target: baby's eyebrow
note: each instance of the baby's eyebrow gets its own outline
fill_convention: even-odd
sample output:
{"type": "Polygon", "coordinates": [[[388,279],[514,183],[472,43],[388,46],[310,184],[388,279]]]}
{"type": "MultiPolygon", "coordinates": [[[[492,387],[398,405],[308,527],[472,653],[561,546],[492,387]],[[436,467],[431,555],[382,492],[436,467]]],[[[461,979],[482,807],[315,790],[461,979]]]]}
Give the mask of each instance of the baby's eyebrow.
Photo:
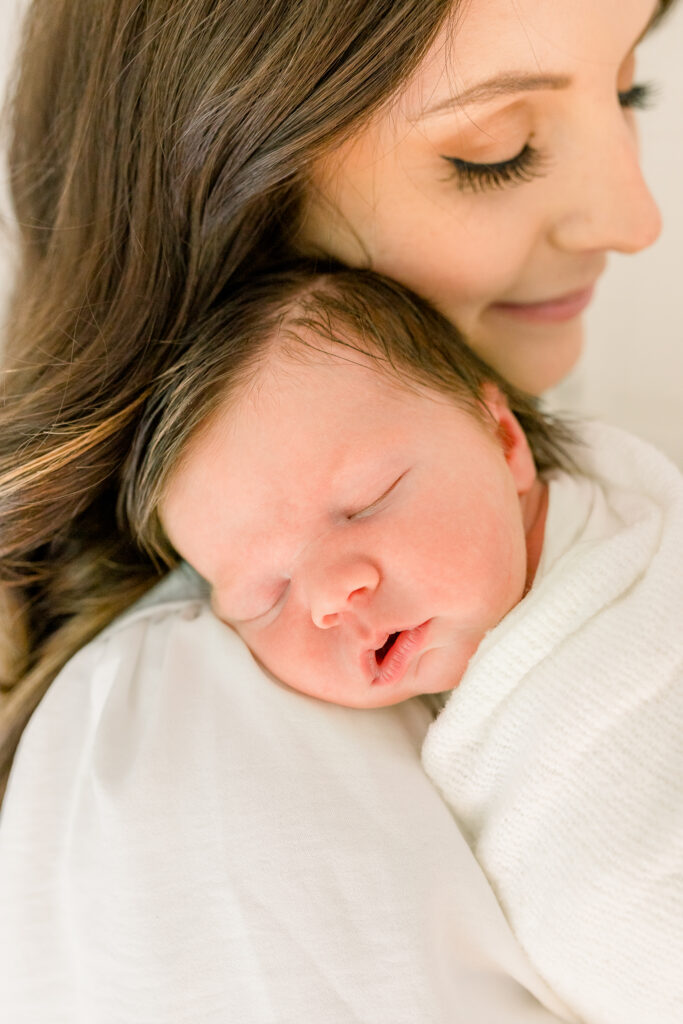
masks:
{"type": "Polygon", "coordinates": [[[449,97],[424,110],[419,114],[418,119],[430,117],[445,110],[470,104],[486,102],[499,96],[527,92],[545,90],[560,90],[568,88],[572,82],[571,76],[565,75],[534,74],[509,72],[483,81],[457,94],[449,97]]]}

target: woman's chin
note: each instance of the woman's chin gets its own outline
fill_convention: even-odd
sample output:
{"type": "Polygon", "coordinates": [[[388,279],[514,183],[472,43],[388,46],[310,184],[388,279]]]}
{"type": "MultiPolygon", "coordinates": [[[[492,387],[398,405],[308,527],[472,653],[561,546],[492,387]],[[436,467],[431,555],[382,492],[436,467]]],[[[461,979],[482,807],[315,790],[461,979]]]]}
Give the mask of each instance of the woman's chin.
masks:
{"type": "Polygon", "coordinates": [[[491,314],[484,329],[474,332],[468,340],[478,354],[514,386],[532,395],[539,395],[559,384],[577,364],[582,353],[585,334],[583,317],[579,315],[569,320],[554,324],[523,323],[500,314],[491,314]]]}

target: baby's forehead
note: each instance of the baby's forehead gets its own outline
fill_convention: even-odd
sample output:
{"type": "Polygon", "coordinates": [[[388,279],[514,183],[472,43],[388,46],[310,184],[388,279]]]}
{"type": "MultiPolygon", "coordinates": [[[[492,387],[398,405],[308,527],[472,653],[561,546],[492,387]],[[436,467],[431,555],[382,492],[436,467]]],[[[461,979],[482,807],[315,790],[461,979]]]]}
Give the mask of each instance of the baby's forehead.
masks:
{"type": "Polygon", "coordinates": [[[310,329],[286,326],[270,339],[240,395],[229,396],[219,416],[231,426],[230,435],[238,436],[245,448],[263,454],[263,450],[305,448],[312,453],[319,449],[330,450],[336,439],[341,446],[351,438],[357,452],[369,447],[373,433],[400,429],[403,420],[421,407],[436,405],[458,405],[454,397],[411,379],[409,367],[400,366],[348,332],[335,331],[333,338],[325,337],[310,329]]]}
{"type": "Polygon", "coordinates": [[[350,393],[356,392],[361,377],[371,378],[375,387],[398,401],[407,396],[437,397],[443,400],[444,394],[434,385],[418,382],[416,369],[399,363],[361,337],[349,330],[331,325],[325,335],[307,326],[295,325],[285,321],[271,337],[258,362],[247,392],[253,400],[270,393],[275,393],[298,383],[305,390],[324,390],[334,381],[336,390],[341,387],[350,393]]]}
{"type": "Polygon", "coordinates": [[[448,410],[448,419],[454,411],[480,423],[487,418],[478,399],[450,391],[446,385],[426,384],[411,376],[411,369],[346,332],[324,337],[309,328],[292,330],[289,326],[271,338],[241,394],[231,396],[217,416],[224,422],[214,434],[214,458],[224,457],[226,440],[230,442],[233,453],[243,450],[243,464],[253,457],[263,465],[285,458],[290,461],[297,450],[309,457],[311,477],[315,475],[319,463],[331,459],[352,463],[377,446],[376,442],[400,437],[412,421],[423,436],[430,434],[436,441],[444,422],[438,410],[448,410]]]}

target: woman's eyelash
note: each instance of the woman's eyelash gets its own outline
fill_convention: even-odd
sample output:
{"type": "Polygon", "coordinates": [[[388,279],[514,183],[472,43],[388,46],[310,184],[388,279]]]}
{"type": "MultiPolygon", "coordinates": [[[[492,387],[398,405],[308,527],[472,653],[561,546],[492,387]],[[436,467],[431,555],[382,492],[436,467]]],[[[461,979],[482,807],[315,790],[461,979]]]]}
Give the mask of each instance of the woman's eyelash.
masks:
{"type": "MultiPolygon", "coordinates": [[[[527,142],[519,154],[505,161],[488,163],[472,162],[453,157],[443,157],[452,167],[458,185],[461,189],[476,192],[499,189],[512,185],[529,182],[542,174],[543,158],[541,153],[527,142]]],[[[618,92],[618,99],[622,109],[645,110],[651,107],[656,97],[656,87],[651,83],[634,83],[629,89],[618,92]]]]}
{"type": "Polygon", "coordinates": [[[657,95],[657,87],[652,83],[635,83],[627,90],[618,93],[619,102],[623,109],[632,109],[645,110],[652,107],[657,95]]]}
{"type": "Polygon", "coordinates": [[[519,154],[505,161],[490,163],[471,162],[452,157],[443,157],[452,166],[458,186],[462,189],[476,192],[502,188],[506,186],[528,182],[542,174],[543,158],[539,150],[527,143],[519,154]]]}

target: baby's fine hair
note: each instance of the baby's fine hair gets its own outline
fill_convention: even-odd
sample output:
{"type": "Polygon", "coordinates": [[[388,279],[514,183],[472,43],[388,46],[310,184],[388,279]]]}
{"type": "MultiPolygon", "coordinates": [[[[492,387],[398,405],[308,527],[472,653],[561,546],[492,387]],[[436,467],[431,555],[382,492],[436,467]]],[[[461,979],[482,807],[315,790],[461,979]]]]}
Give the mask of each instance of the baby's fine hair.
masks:
{"type": "MultiPolygon", "coordinates": [[[[119,514],[142,549],[166,565],[177,560],[159,520],[158,509],[167,482],[192,437],[225,402],[244,394],[276,347],[294,359],[312,358],[320,350],[354,358],[358,353],[373,360],[378,370],[407,388],[423,387],[439,392],[484,421],[492,422],[482,396],[485,383],[492,382],[499,388],[523,428],[539,473],[555,468],[573,469],[571,448],[575,440],[567,423],[542,411],[538,402],[509,384],[468,347],[458,329],[433,306],[398,283],[372,271],[301,261],[248,282],[238,295],[195,326],[190,337],[183,340],[179,357],[160,377],[142,415],[133,447],[124,469],[119,514]]],[[[283,439],[287,437],[287,423],[282,422],[283,439]]]]}

